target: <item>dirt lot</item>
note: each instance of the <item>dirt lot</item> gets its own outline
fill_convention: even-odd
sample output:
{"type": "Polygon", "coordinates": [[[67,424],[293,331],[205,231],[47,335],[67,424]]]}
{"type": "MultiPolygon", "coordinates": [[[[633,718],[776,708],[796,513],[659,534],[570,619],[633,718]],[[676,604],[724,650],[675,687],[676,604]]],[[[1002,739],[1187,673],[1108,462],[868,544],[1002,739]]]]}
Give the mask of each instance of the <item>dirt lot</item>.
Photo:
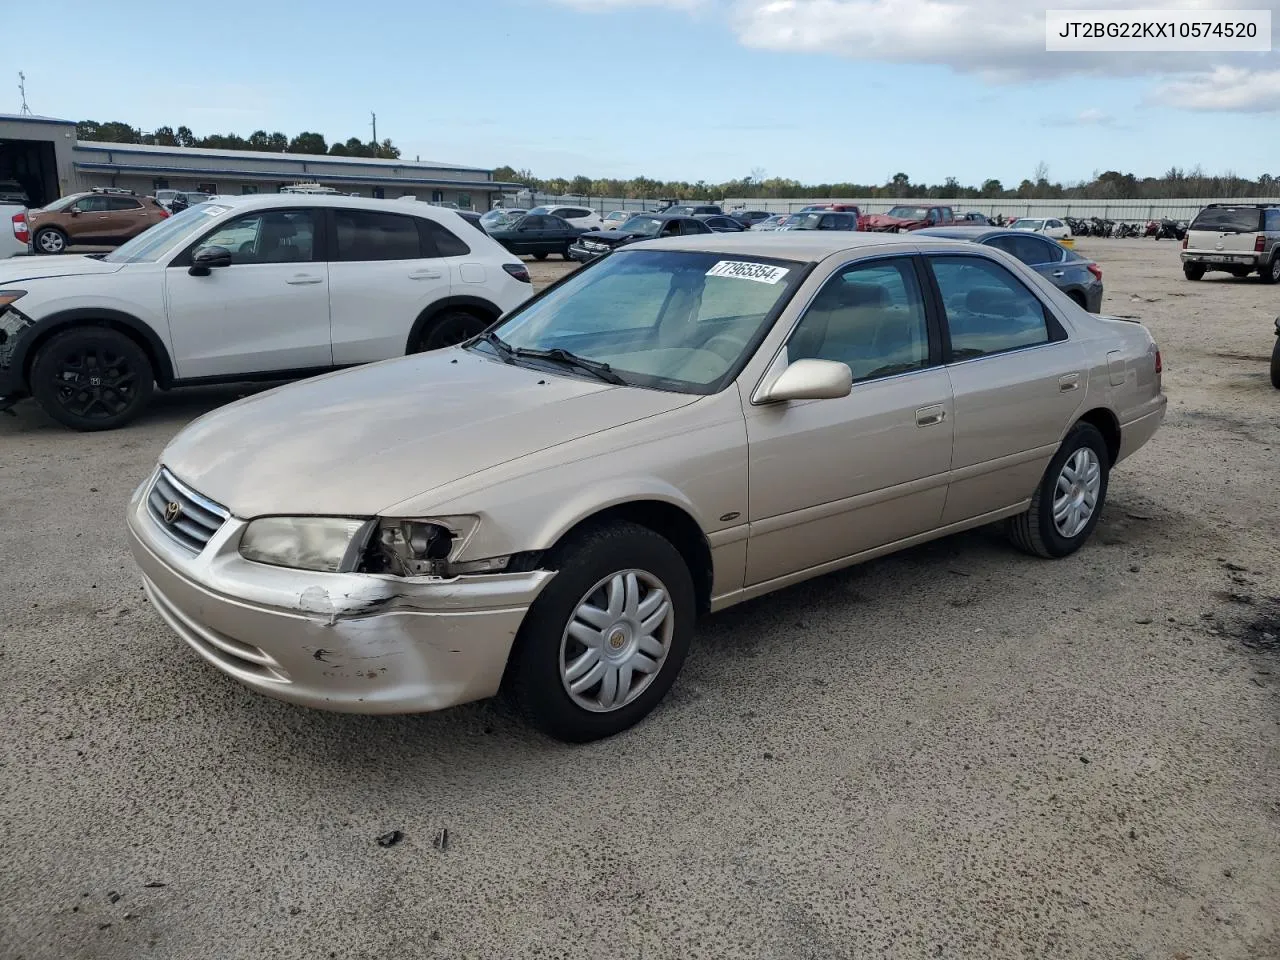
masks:
{"type": "MultiPolygon", "coordinates": [[[[0,592],[6,621],[0,633],[0,956],[7,958],[571,958],[1037,958],[1280,958],[1280,475],[1280,397],[1265,376],[1280,291],[1251,280],[1183,281],[1172,243],[1093,240],[1083,245],[1105,268],[1108,312],[1142,316],[1163,346],[1171,413],[1155,441],[1119,470],[1093,543],[1065,562],[1031,561],[983,530],[796,587],[707,620],[668,703],[637,730],[609,742],[571,749],[539,739],[489,703],[429,716],[373,719],[315,713],[260,698],[204,665],[148,609],[122,541],[123,505],[168,438],[193,417],[240,394],[234,388],[163,394],[143,422],[120,433],[68,434],[28,404],[0,422],[0,592]],[[384,849],[374,839],[394,829],[405,839],[384,849]]],[[[541,281],[566,269],[551,262],[531,265],[541,281]]]]}

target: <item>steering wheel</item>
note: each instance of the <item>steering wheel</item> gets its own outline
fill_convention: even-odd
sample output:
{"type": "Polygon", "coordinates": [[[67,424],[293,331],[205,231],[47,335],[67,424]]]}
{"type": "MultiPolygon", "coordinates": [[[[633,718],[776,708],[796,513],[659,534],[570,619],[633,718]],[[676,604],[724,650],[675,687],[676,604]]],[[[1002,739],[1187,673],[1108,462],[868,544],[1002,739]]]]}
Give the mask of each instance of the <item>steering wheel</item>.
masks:
{"type": "Polygon", "coordinates": [[[708,350],[715,353],[730,363],[736,362],[747,345],[747,337],[741,337],[736,334],[727,332],[722,332],[710,338],[701,345],[699,349],[708,350]]]}

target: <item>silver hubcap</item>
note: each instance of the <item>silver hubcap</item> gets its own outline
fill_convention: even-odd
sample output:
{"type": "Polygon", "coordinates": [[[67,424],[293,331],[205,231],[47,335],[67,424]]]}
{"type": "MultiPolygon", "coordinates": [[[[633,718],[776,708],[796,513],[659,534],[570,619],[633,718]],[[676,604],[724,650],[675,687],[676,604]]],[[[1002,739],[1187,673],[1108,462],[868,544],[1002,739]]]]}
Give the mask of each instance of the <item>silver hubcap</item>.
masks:
{"type": "Polygon", "coordinates": [[[1271,271],[1272,277],[1278,281],[1280,281],[1280,256],[1277,256],[1273,261],[1271,271]]]}
{"type": "Polygon", "coordinates": [[[63,246],[63,242],[60,235],[52,232],[49,232],[42,235],[41,240],[41,245],[44,250],[51,252],[57,252],[61,250],[63,246]]]}
{"type": "Polygon", "coordinates": [[[1083,447],[1071,455],[1061,469],[1056,485],[1053,506],[1053,520],[1058,533],[1068,539],[1076,537],[1087,525],[1096,510],[1101,483],[1101,468],[1099,460],[1092,448],[1083,447]]]}
{"type": "Polygon", "coordinates": [[[603,578],[584,595],[564,632],[560,649],[560,673],[564,688],[576,705],[592,712],[608,712],[622,708],[639,697],[659,673],[670,649],[675,619],[670,597],[660,580],[645,571],[630,569],[603,578]]]}

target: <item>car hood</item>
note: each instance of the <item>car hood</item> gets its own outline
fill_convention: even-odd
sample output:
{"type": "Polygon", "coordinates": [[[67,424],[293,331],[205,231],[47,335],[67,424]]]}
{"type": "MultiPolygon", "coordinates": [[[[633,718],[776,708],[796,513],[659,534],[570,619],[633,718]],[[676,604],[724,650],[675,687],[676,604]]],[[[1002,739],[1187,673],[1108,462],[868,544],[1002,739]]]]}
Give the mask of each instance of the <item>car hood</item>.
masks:
{"type": "Polygon", "coordinates": [[[0,283],[9,284],[41,279],[93,274],[108,274],[117,272],[124,264],[109,263],[87,256],[19,256],[0,262],[0,283]]]}
{"type": "Polygon", "coordinates": [[[644,234],[614,230],[596,230],[583,233],[581,239],[593,239],[608,243],[615,244],[644,237],[644,234]]]}
{"type": "Polygon", "coordinates": [[[201,417],[177,435],[160,459],[179,479],[242,518],[273,514],[374,516],[401,502],[507,462],[596,433],[679,408],[699,399],[692,395],[627,387],[499,362],[471,351],[455,348],[381,362],[284,386],[236,402],[201,417]]]}
{"type": "Polygon", "coordinates": [[[868,215],[865,219],[870,229],[885,227],[907,226],[920,224],[924,224],[927,221],[909,219],[890,216],[886,214],[877,214],[873,215],[868,215]]]}

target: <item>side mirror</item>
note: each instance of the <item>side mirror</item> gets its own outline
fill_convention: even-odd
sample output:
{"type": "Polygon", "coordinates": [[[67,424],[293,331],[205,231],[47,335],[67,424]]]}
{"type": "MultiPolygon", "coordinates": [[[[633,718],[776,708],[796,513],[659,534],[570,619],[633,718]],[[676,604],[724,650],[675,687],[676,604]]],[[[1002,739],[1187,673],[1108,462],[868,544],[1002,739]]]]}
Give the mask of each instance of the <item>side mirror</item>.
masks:
{"type": "Polygon", "coordinates": [[[77,207],[73,207],[68,210],[70,216],[75,217],[79,216],[81,211],[77,207]]]}
{"type": "Polygon", "coordinates": [[[766,402],[777,402],[812,399],[836,399],[850,395],[852,384],[852,372],[848,365],[840,362],[816,359],[800,359],[790,363],[774,381],[762,391],[760,399],[766,402]]]}
{"type": "Polygon", "coordinates": [[[193,262],[188,272],[193,276],[208,276],[213,268],[226,267],[232,265],[232,253],[224,247],[218,246],[208,246],[198,250],[193,258],[193,262]]]}

